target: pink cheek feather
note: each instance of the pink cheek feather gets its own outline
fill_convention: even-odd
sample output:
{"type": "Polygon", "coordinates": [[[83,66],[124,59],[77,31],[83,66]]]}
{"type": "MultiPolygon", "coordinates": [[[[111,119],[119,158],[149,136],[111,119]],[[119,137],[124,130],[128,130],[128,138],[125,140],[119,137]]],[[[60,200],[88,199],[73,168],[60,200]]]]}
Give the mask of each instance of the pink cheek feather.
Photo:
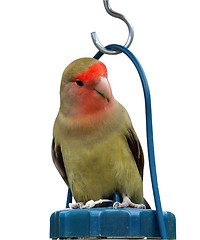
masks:
{"type": "Polygon", "coordinates": [[[76,109],[77,114],[79,115],[90,114],[94,114],[100,111],[101,110],[103,111],[108,104],[108,103],[107,99],[99,94],[94,88],[96,80],[100,78],[100,76],[107,76],[107,70],[104,64],[100,62],[98,62],[89,67],[87,71],[77,74],[73,80],[74,84],[75,84],[73,87],[71,92],[73,96],[73,104],[76,109]],[[75,82],[77,79],[83,82],[84,86],[78,86],[75,82]]]}
{"type": "Polygon", "coordinates": [[[73,102],[74,108],[76,108],[78,116],[79,115],[89,114],[93,114],[96,112],[100,110],[104,110],[108,103],[107,99],[98,94],[94,89],[88,88],[84,86],[81,87],[76,85],[71,89],[71,97],[73,94],[73,102]]]}

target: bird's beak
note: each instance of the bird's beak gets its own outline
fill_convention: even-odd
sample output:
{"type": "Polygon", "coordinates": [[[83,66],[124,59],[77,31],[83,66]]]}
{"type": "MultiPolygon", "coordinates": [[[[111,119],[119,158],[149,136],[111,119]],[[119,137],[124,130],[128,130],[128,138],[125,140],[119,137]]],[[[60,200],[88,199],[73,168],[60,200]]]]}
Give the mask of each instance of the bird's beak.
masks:
{"type": "Polygon", "coordinates": [[[107,99],[108,102],[110,102],[111,94],[112,96],[111,89],[110,85],[106,77],[101,77],[100,81],[99,81],[95,87],[95,89],[99,95],[100,94],[103,97],[107,99]]]}

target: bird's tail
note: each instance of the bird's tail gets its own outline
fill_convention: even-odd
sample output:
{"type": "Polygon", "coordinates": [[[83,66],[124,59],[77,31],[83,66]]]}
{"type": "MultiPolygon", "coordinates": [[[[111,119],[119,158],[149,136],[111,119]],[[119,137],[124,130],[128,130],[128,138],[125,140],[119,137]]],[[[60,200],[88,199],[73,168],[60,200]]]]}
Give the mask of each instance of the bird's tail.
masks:
{"type": "Polygon", "coordinates": [[[143,198],[143,203],[146,207],[146,209],[151,209],[150,205],[149,204],[146,200],[147,199],[143,198]]]}

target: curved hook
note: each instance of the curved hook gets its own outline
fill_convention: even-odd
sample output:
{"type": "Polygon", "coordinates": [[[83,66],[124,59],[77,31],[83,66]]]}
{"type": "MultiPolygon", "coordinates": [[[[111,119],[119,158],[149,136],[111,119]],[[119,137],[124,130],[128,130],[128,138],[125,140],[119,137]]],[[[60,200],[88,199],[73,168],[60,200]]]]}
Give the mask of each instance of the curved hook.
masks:
{"type": "MultiPolygon", "coordinates": [[[[109,0],[103,0],[105,9],[106,9],[107,13],[114,17],[118,18],[125,22],[128,28],[129,32],[128,38],[124,46],[124,47],[128,48],[131,44],[133,40],[134,34],[133,26],[132,25],[125,16],[119,13],[112,10],[109,3],[109,0]]],[[[122,53],[119,51],[109,50],[104,47],[100,42],[97,36],[96,32],[92,32],[91,35],[94,45],[102,52],[106,54],[113,54],[111,55],[122,53]]]]}

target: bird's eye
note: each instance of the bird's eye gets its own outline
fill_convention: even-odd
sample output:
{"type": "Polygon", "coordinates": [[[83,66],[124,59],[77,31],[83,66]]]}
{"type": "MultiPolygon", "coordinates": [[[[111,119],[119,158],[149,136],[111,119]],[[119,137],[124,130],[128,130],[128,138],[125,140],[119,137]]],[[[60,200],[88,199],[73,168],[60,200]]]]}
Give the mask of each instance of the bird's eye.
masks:
{"type": "Polygon", "coordinates": [[[75,81],[78,86],[83,86],[84,85],[82,81],[80,79],[76,79],[76,81],[75,81]]]}

